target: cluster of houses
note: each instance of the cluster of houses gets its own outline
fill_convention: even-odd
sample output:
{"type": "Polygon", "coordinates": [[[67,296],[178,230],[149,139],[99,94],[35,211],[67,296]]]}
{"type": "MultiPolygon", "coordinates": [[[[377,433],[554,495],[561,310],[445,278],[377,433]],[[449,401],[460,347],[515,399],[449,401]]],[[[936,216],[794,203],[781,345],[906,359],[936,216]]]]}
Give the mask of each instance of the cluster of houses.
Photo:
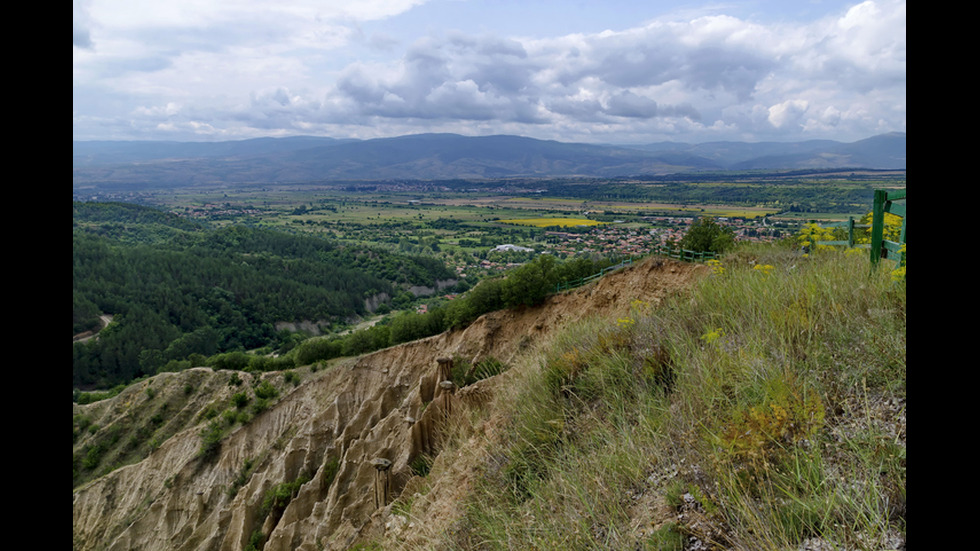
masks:
{"type": "MultiPolygon", "coordinates": [[[[639,256],[647,254],[653,246],[680,241],[694,221],[695,217],[650,217],[647,221],[651,223],[651,227],[645,228],[622,224],[611,224],[593,227],[589,232],[557,231],[546,231],[544,240],[535,242],[529,246],[502,244],[492,248],[490,252],[505,253],[509,252],[553,254],[561,258],[566,258],[581,254],[591,254],[625,256],[639,256]]],[[[750,241],[770,241],[779,236],[779,231],[772,228],[764,221],[722,218],[717,218],[718,222],[733,229],[737,240],[750,241]]],[[[488,255],[488,258],[480,259],[467,266],[457,266],[457,272],[463,277],[468,270],[476,268],[491,272],[507,270],[521,264],[526,259],[509,259],[504,255],[488,255]]]]}
{"type": "MultiPolygon", "coordinates": [[[[520,266],[533,254],[553,254],[560,258],[570,258],[576,255],[631,256],[643,256],[656,246],[680,241],[696,218],[666,217],[662,219],[651,217],[647,220],[652,227],[639,227],[623,224],[611,224],[593,227],[588,232],[562,231],[546,231],[543,239],[524,246],[510,243],[498,245],[489,250],[489,254],[484,258],[472,258],[456,266],[457,275],[461,278],[476,272],[487,274],[499,273],[520,266]]],[[[781,229],[772,227],[767,221],[718,218],[719,224],[731,227],[738,241],[771,241],[779,237],[781,229]]],[[[418,313],[425,313],[428,307],[424,304],[417,307],[418,313]]],[[[456,294],[445,298],[454,299],[456,294]]]]}

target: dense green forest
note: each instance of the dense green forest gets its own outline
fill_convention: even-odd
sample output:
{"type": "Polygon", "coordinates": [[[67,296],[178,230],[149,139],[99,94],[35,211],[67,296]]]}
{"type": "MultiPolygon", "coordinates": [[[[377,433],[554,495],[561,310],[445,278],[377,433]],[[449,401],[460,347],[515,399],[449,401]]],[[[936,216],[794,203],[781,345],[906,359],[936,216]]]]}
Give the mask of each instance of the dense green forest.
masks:
{"type": "Polygon", "coordinates": [[[507,308],[520,308],[538,305],[561,284],[590,276],[613,264],[613,259],[579,257],[561,263],[551,255],[541,255],[508,272],[505,276],[485,279],[461,297],[435,307],[421,315],[410,312],[402,313],[383,323],[347,335],[306,340],[293,350],[291,356],[296,365],[301,365],[342,356],[356,355],[438,334],[446,330],[464,328],[485,313],[507,308]]]}
{"type": "Polygon", "coordinates": [[[116,385],[157,371],[173,361],[259,347],[284,337],[273,328],[276,321],[324,320],[336,321],[366,312],[365,299],[383,293],[393,296],[402,285],[432,285],[435,280],[453,277],[451,272],[436,259],[395,254],[367,247],[341,246],[320,238],[238,226],[213,229],[155,209],[127,204],[73,202],[73,335],[100,327],[99,315],[111,315],[113,321],[95,339],[73,343],[73,383],[76,388],[116,385]]]}

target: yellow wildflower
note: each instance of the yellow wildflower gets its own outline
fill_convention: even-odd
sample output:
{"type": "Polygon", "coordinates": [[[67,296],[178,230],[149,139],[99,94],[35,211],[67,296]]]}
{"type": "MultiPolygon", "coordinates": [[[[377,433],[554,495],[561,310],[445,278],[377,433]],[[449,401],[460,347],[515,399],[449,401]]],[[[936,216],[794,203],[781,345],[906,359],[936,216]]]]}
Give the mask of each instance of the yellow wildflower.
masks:
{"type": "Polygon", "coordinates": [[[716,328],[705,333],[701,338],[703,340],[708,344],[710,344],[724,336],[724,331],[720,328],[716,328]]]}
{"type": "Polygon", "coordinates": [[[719,260],[715,259],[710,259],[705,262],[711,269],[713,274],[718,275],[724,275],[725,271],[724,267],[719,260]]]}

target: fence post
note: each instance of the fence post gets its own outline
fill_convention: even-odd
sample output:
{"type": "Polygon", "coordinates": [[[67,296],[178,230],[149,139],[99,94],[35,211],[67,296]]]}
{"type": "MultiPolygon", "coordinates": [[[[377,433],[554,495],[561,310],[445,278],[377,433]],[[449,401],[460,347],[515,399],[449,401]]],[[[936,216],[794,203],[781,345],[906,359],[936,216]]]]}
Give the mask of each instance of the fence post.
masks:
{"type": "MultiPolygon", "coordinates": [[[[902,223],[900,235],[900,243],[905,244],[906,242],[906,234],[907,220],[907,216],[902,216],[902,223]]],[[[901,253],[900,262],[904,263],[905,259],[905,253],[901,253]]]]}
{"type": "Polygon", "coordinates": [[[855,244],[854,232],[855,226],[854,220],[853,216],[850,216],[848,222],[848,248],[853,248],[855,244]]]}
{"type": "Polygon", "coordinates": [[[884,212],[887,195],[887,190],[875,190],[872,217],[872,229],[870,259],[873,266],[877,266],[881,258],[882,253],[884,222],[884,212]]]}

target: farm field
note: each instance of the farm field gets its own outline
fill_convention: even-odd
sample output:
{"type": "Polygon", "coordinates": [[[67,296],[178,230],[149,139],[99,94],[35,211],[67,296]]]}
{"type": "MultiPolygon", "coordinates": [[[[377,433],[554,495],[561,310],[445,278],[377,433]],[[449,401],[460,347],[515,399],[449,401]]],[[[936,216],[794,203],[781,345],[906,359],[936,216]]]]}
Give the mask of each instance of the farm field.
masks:
{"type": "Polygon", "coordinates": [[[677,241],[696,218],[709,216],[733,227],[739,240],[773,240],[811,220],[839,221],[868,212],[874,187],[905,187],[904,174],[879,174],[873,179],[864,174],[791,177],[753,173],[709,176],[660,182],[637,180],[549,180],[358,182],[324,184],[252,185],[174,188],[113,196],[84,196],[85,190],[76,190],[76,200],[121,200],[150,205],[218,227],[238,225],[318,236],[358,246],[378,246],[396,252],[436,257],[460,274],[476,279],[511,267],[545,251],[563,257],[577,255],[634,254],[642,243],[677,241]],[[530,254],[503,244],[534,250],[530,254]]]}
{"type": "Polygon", "coordinates": [[[529,226],[542,228],[549,227],[588,227],[602,225],[607,223],[584,218],[566,218],[544,217],[530,218],[500,220],[500,223],[524,226],[529,226]]]}

